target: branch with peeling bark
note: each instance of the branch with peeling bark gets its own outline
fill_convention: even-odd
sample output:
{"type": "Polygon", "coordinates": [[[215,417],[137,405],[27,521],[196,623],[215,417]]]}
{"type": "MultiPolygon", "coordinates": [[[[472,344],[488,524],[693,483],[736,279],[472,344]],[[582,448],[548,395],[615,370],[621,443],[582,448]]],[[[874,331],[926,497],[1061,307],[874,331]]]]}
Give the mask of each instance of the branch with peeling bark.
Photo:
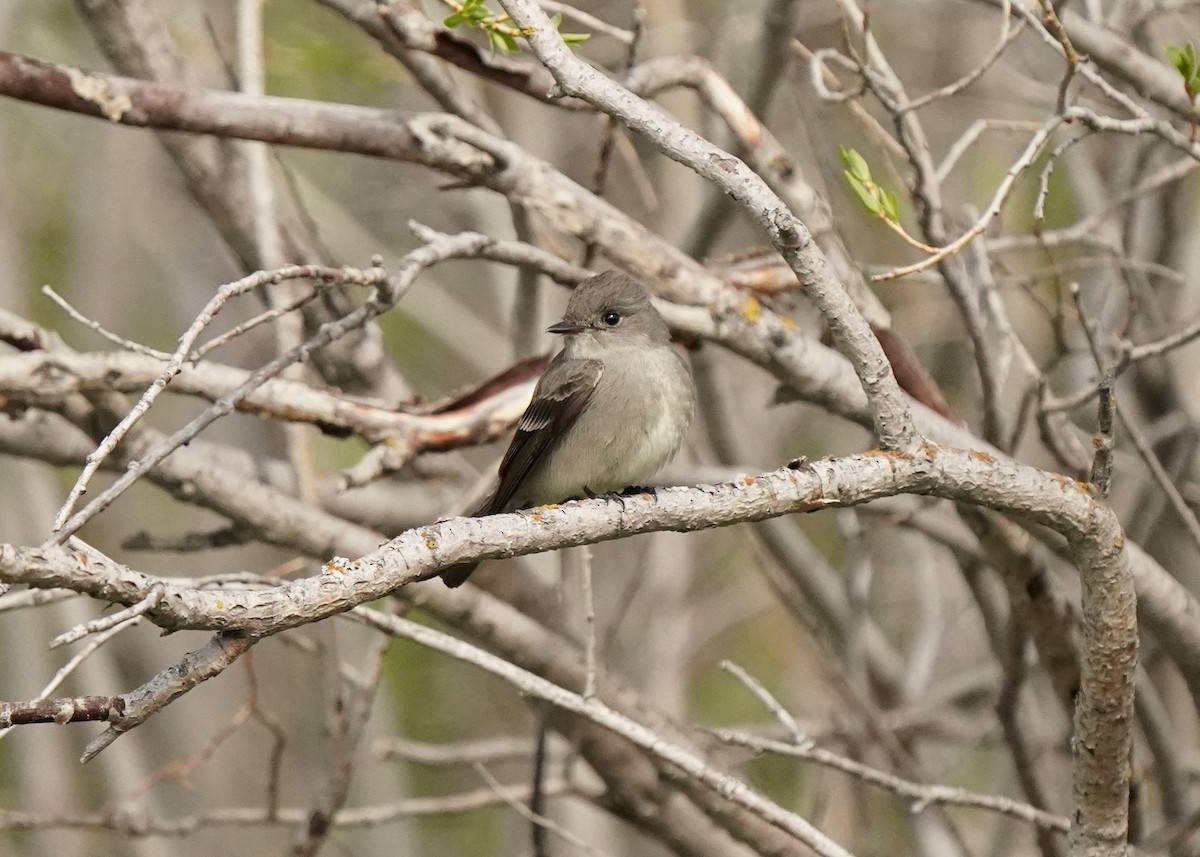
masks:
{"type": "Polygon", "coordinates": [[[941,496],[1016,514],[1063,533],[1078,557],[1100,562],[1103,573],[1132,581],[1114,517],[1080,483],[986,454],[925,444],[918,454],[876,452],[848,458],[825,460],[720,485],[662,488],[653,495],[632,496],[621,501],[587,500],[482,518],[455,518],[407,531],[378,550],[354,560],[333,558],[320,575],[289,582],[272,591],[197,591],[96,558],[82,565],[69,550],[4,546],[0,554],[0,580],[40,587],[67,587],[116,604],[136,604],[153,584],[164,587],[164,596],[145,615],[166,630],[234,630],[253,635],[277,632],[338,613],[434,575],[443,567],[466,561],[522,555],[658,531],[690,532],[803,512],[854,505],[905,492],[941,496]]]}
{"type": "MultiPolygon", "coordinates": [[[[1135,636],[1133,592],[1146,594],[1142,609],[1163,625],[1155,628],[1177,659],[1194,644],[1194,601],[1133,546],[1125,548],[1113,514],[1071,480],[1014,464],[955,428],[914,408],[898,391],[873,336],[833,276],[846,273],[823,258],[811,236],[781,202],[799,207],[777,181],[782,202],[741,163],[678,126],[563,50],[532,4],[511,2],[510,13],[534,27],[532,44],[567,93],[585,99],[663,144],[667,152],[731,192],[769,234],[833,326],[850,362],[793,333],[773,312],[747,319],[737,295],[721,279],[489,129],[443,115],[410,116],[280,99],[253,99],[75,72],[0,53],[0,91],[125,123],[356,151],[417,162],[500,192],[550,219],[566,232],[599,244],[617,263],[644,276],[659,293],[687,305],[663,307],[677,330],[695,330],[764,366],[806,398],[875,428],[889,452],[813,464],[810,468],[767,474],[750,483],[664,491],[655,499],[631,498],[623,504],[582,503],[477,521],[448,521],[405,534],[382,551],[370,552],[370,532],[335,533],[337,520],[323,519],[321,529],[297,537],[278,531],[278,544],[300,544],[314,554],[334,545],[360,560],[332,562],[323,575],[259,591],[198,592],[95,559],[86,581],[67,553],[8,548],[0,555],[5,577],[35,574],[138,609],[165,628],[237,628],[253,638],[336,614],[466,557],[512,555],[661,529],[695,529],[868,500],[896,492],[923,493],[991,506],[1065,534],[1084,583],[1084,657],[1076,736],[1077,848],[1116,851],[1123,841],[1125,772],[1135,636]],[[921,435],[961,447],[954,449],[922,444],[921,435]]],[[[248,407],[257,395],[278,415],[309,392],[271,381],[236,404],[248,407]]],[[[339,415],[336,397],[320,397],[300,418],[311,419],[324,408],[365,435],[378,413],[339,415]]],[[[176,386],[210,396],[220,369],[204,364],[176,386]]],[[[735,105],[701,69],[692,68],[693,80],[711,100],[735,105]]],[[[200,490],[211,506],[235,514],[231,503],[210,486],[200,490]]],[[[25,370],[46,356],[29,354],[12,366],[25,370]]],[[[514,249],[479,244],[478,256],[514,249]]],[[[170,459],[157,462],[156,473],[170,471],[170,459]]],[[[431,591],[431,583],[402,592],[431,591]]]]}

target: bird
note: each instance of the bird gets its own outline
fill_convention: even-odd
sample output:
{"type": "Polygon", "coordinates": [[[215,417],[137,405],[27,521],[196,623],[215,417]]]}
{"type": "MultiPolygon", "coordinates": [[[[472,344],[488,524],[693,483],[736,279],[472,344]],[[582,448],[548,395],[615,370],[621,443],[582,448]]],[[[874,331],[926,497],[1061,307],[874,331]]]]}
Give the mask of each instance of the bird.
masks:
{"type": "MultiPolygon", "coordinates": [[[[547,330],[563,337],[563,346],[542,375],[498,469],[497,488],[468,516],[477,517],[611,493],[639,484],[655,474],[677,451],[694,414],[696,394],[690,367],[678,350],[671,346],[668,326],[651,302],[644,285],[620,271],[608,271],[582,280],[572,293],[561,320],[547,330]]],[[[471,562],[452,565],[438,574],[449,588],[463,585],[479,563],[471,562]]]]}

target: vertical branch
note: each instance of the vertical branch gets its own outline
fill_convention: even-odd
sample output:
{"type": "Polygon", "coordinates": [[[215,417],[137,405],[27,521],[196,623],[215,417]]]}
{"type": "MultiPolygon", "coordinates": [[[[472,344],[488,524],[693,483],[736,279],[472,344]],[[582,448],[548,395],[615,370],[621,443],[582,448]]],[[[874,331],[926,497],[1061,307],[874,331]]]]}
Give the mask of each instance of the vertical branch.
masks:
{"type": "MultiPolygon", "coordinates": [[[[537,351],[542,332],[541,307],[538,269],[528,264],[518,265],[518,273],[510,326],[513,344],[513,360],[518,361],[529,357],[537,351]]],[[[515,202],[510,205],[515,235],[518,241],[537,247],[536,237],[528,208],[515,202]]]]}
{"type": "Polygon", "coordinates": [[[291,851],[292,857],[315,857],[332,831],[335,814],[343,807],[348,797],[353,778],[359,745],[364,737],[382,674],[383,660],[391,641],[384,634],[370,640],[365,660],[367,669],[364,674],[354,674],[333,654],[333,668],[339,672],[337,698],[334,704],[333,751],[333,765],[314,807],[308,814],[291,851]]]}
{"type": "MultiPolygon", "coordinates": [[[[239,141],[239,148],[246,161],[246,176],[252,208],[254,238],[260,268],[274,269],[284,265],[283,243],[277,216],[277,204],[271,172],[270,150],[267,144],[253,141],[239,141]]],[[[237,45],[239,84],[242,92],[252,96],[265,95],[265,67],[263,51],[263,0],[239,0],[237,10],[237,45]]],[[[311,504],[318,498],[309,429],[300,423],[288,423],[282,426],[288,455],[296,480],[298,496],[311,504]]],[[[278,353],[285,353],[298,346],[304,339],[303,319],[298,313],[284,313],[275,320],[273,327],[278,353]]],[[[266,301],[271,307],[291,304],[300,298],[305,288],[302,284],[286,282],[266,286],[266,301]]],[[[304,378],[304,366],[294,363],[284,370],[281,377],[298,381],[304,378]]]]}
{"type": "MultiPolygon", "coordinates": [[[[607,185],[612,156],[615,151],[617,142],[617,130],[614,118],[605,114],[603,137],[591,183],[591,192],[597,196],[603,197],[607,185]]],[[[646,13],[644,0],[636,0],[633,12],[633,25],[624,63],[624,70],[627,74],[638,60],[638,54],[645,31],[645,21],[646,13]]],[[[587,268],[591,268],[598,246],[593,242],[587,242],[581,266],[587,268]]]]}
{"type": "Polygon", "coordinates": [[[585,699],[593,697],[596,691],[597,663],[598,657],[591,549],[586,545],[576,549],[579,556],[585,625],[585,679],[582,695],[585,699]]]}
{"type": "Polygon", "coordinates": [[[1123,550],[1124,536],[1112,514],[1096,518],[1094,531],[1085,538],[1074,536],[1070,539],[1083,584],[1083,652],[1080,690],[1075,707],[1073,744],[1075,820],[1069,837],[1070,851],[1076,857],[1126,857],[1128,836],[1130,756],[1132,746],[1133,688],[1138,646],[1136,600],[1127,551],[1123,550]]]}
{"type": "Polygon", "coordinates": [[[1098,410],[1098,433],[1093,440],[1095,452],[1089,479],[1099,497],[1107,497],[1110,489],[1115,448],[1114,425],[1114,413],[1116,409],[1115,377],[1112,370],[1108,369],[1104,373],[1099,386],[1098,410]]]}

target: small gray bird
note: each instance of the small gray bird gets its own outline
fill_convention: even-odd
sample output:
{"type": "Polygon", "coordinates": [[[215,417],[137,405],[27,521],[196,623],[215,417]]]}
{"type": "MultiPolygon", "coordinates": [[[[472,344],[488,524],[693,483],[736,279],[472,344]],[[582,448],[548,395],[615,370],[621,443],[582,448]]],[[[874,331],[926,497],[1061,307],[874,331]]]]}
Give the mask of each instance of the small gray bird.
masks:
{"type": "MultiPolygon", "coordinates": [[[[670,344],[668,326],[652,305],[643,286],[621,272],[610,271],[586,279],[577,286],[566,307],[563,320],[548,328],[548,332],[564,335],[564,345],[540,379],[531,402],[518,423],[516,433],[500,465],[498,488],[470,515],[476,517],[612,492],[632,486],[651,476],[676,453],[692,417],[695,404],[695,390],[690,370],[682,356],[670,344]]],[[[465,563],[446,568],[440,575],[449,588],[462,585],[479,563],[465,563]]]]}

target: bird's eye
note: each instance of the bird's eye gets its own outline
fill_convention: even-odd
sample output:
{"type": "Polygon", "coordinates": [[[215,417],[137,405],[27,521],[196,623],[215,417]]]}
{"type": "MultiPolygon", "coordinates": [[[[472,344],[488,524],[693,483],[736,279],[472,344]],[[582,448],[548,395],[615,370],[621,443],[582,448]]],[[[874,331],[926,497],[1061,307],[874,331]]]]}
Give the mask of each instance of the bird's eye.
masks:
{"type": "Polygon", "coordinates": [[[607,310],[602,316],[602,320],[604,324],[610,327],[614,327],[618,325],[622,318],[621,314],[614,310],[607,310]]]}

